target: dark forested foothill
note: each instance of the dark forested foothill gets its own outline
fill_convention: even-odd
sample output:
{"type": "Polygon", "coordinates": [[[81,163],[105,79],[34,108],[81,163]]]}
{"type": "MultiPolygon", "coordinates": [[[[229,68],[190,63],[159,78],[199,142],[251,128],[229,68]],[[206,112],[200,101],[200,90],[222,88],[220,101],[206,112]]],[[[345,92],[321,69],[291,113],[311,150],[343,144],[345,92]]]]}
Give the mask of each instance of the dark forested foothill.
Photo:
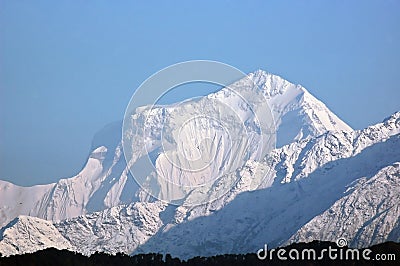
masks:
{"type": "MultiPolygon", "coordinates": [[[[241,255],[228,254],[209,257],[195,257],[185,261],[175,258],[168,254],[164,256],[161,254],[142,254],[131,256],[122,254],[112,255],[101,253],[96,253],[88,257],[81,254],[65,250],[59,250],[52,248],[35,252],[31,254],[26,254],[0,258],[0,266],[16,265],[33,266],[41,266],[54,265],[58,266],[81,265],[92,266],[133,265],[141,265],[145,266],[160,265],[232,265],[232,266],[239,265],[400,265],[400,243],[389,242],[370,247],[369,260],[363,259],[361,255],[359,259],[338,260],[340,259],[332,260],[326,255],[321,260],[315,259],[292,260],[288,256],[289,252],[295,248],[299,254],[306,250],[305,254],[309,255],[307,250],[313,249],[317,254],[321,254],[322,249],[326,249],[330,246],[337,249],[338,257],[340,252],[335,243],[316,241],[309,243],[303,243],[293,244],[283,248],[286,252],[280,252],[287,255],[287,260],[283,261],[277,258],[277,256],[272,256],[272,261],[269,257],[269,251],[267,258],[263,260],[258,259],[257,253],[241,255]]],[[[342,248],[342,254],[346,254],[348,247],[342,248]]],[[[365,249],[360,249],[358,254],[362,254],[365,249]]],[[[266,254],[260,253],[260,257],[266,254]]],[[[295,256],[296,252],[291,253],[295,256]]]]}

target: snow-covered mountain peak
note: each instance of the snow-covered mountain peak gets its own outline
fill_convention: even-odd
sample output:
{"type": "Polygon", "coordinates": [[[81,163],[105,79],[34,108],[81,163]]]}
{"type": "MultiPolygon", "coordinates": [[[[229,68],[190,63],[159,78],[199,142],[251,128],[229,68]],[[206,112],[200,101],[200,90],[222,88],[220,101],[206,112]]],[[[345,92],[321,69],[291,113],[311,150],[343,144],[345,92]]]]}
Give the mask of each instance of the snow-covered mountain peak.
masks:
{"type": "MultiPolygon", "coordinates": [[[[91,153],[83,169],[74,177],[62,179],[57,183],[26,188],[0,181],[0,226],[4,225],[18,215],[25,214],[56,221],[112,207],[123,203],[128,204],[136,200],[145,201],[149,200],[149,195],[142,192],[132,177],[126,163],[121,144],[121,122],[115,122],[108,125],[96,134],[93,140],[91,153]]],[[[138,108],[132,116],[132,120],[141,134],[141,138],[135,139],[134,148],[138,160],[142,157],[150,155],[152,162],[158,165],[159,173],[163,173],[167,179],[177,175],[176,169],[160,156],[160,132],[164,131],[166,140],[175,138],[178,143],[188,142],[200,135],[211,136],[215,133],[216,137],[226,135],[218,126],[210,127],[211,123],[207,124],[209,128],[199,128],[204,119],[191,120],[183,131],[174,130],[179,119],[191,117],[199,110],[203,110],[212,118],[220,119],[218,112],[223,112],[227,122],[230,118],[230,113],[225,112],[226,108],[220,104],[215,105],[217,100],[233,110],[245,124],[247,130],[254,133],[249,139],[249,145],[239,139],[236,131],[230,131],[229,143],[236,143],[237,150],[250,146],[249,153],[238,152],[235,156],[241,154],[244,159],[252,156],[260,158],[258,140],[263,137],[259,132],[261,128],[265,130],[263,123],[258,121],[241,99],[224,89],[202,98],[192,99],[180,104],[138,108]],[[148,146],[143,153],[143,136],[148,146]],[[142,129],[146,117],[147,129],[142,129]],[[173,136],[177,133],[185,133],[178,136],[173,136]]],[[[254,105],[268,106],[271,110],[277,132],[277,147],[281,147],[295,141],[317,136],[329,131],[352,131],[352,129],[336,116],[321,102],[299,85],[295,85],[278,76],[261,70],[248,74],[260,88],[253,92],[253,87],[244,87],[250,83],[242,82],[243,87],[237,87],[240,93],[250,97],[246,101],[254,105]]],[[[229,147],[219,145],[218,153],[222,159],[230,151],[229,147]]],[[[225,160],[228,170],[244,164],[244,160],[239,164],[231,164],[238,161],[225,160]]],[[[146,178],[149,167],[141,167],[138,171],[146,178]]],[[[239,124],[237,118],[235,123],[226,123],[226,129],[239,124]]],[[[214,173],[218,173],[220,167],[216,167],[214,173]]]]}
{"type": "Polygon", "coordinates": [[[166,219],[162,213],[166,210],[167,205],[160,201],[152,203],[144,202],[138,202],[127,205],[121,205],[104,210],[100,212],[95,212],[87,215],[65,220],[54,225],[59,231],[72,245],[79,247],[79,251],[87,255],[100,251],[115,254],[119,252],[129,254],[135,250],[139,245],[143,244],[163,226],[163,219],[166,219]],[[101,237],[103,244],[98,246],[97,241],[101,237]]]}
{"type": "MultiPolygon", "coordinates": [[[[306,89],[300,85],[296,85],[292,83],[277,75],[272,74],[260,69],[247,75],[249,79],[250,78],[264,93],[267,98],[271,98],[276,96],[285,94],[290,91],[295,91],[299,94],[306,92],[306,89]]],[[[294,92],[289,92],[292,93],[294,92]]]]}
{"type": "Polygon", "coordinates": [[[400,111],[396,112],[390,116],[385,119],[384,119],[382,123],[389,125],[393,125],[394,124],[399,125],[400,123],[400,111]]]}
{"type": "Polygon", "coordinates": [[[269,100],[268,102],[271,108],[276,112],[275,117],[277,119],[289,112],[298,109],[303,109],[308,114],[310,119],[318,120],[320,121],[311,121],[316,124],[320,124],[323,128],[321,128],[321,132],[324,130],[344,130],[351,131],[352,129],[347,124],[342,121],[329,110],[326,105],[313,96],[308,90],[299,84],[292,83],[277,75],[272,74],[262,70],[258,70],[249,74],[248,77],[254,81],[258,88],[262,90],[264,94],[269,100]]]}
{"type": "MultiPolygon", "coordinates": [[[[120,252],[127,253],[166,252],[184,258],[200,255],[209,256],[221,253],[242,253],[253,252],[265,244],[280,245],[292,240],[310,241],[320,237],[332,241],[336,241],[337,224],[342,224],[343,234],[350,243],[363,246],[388,240],[399,241],[398,211],[399,179],[400,112],[394,114],[380,123],[361,130],[341,130],[323,131],[324,120],[309,115],[332,114],[324,105],[304,92],[301,96],[306,101],[293,100],[292,124],[285,120],[290,113],[284,113],[280,128],[306,121],[302,128],[314,128],[324,132],[315,136],[318,131],[276,149],[260,162],[248,160],[244,166],[225,176],[227,180],[239,177],[238,182],[230,191],[211,203],[193,207],[183,205],[176,207],[157,200],[138,196],[142,192],[131,178],[118,144],[115,149],[98,139],[84,169],[75,177],[61,180],[55,184],[24,188],[0,181],[0,218],[7,222],[21,213],[41,217],[58,222],[53,224],[49,221],[27,216],[19,216],[0,230],[0,253],[7,255],[31,252],[49,247],[64,248],[86,254],[102,251],[113,254],[120,252]],[[315,106],[303,104],[315,102],[315,106]],[[371,224],[371,214],[374,219],[371,224]],[[346,223],[354,220],[358,222],[346,223]]],[[[153,114],[154,126],[163,115],[174,118],[165,107],[159,107],[153,114]]],[[[188,110],[190,103],[183,110],[170,108],[174,112],[188,110]]],[[[287,133],[295,128],[289,126],[287,133]]],[[[213,188],[220,189],[219,183],[213,188]]]]}
{"type": "MultiPolygon", "coordinates": [[[[201,98],[191,99],[179,104],[156,106],[152,109],[148,106],[137,108],[131,119],[140,134],[140,138],[135,138],[132,151],[136,152],[137,168],[134,172],[146,178],[151,174],[148,170],[156,164],[158,174],[169,180],[174,180],[184,176],[166,159],[181,159],[173,153],[164,153],[160,150],[161,144],[166,144],[169,140],[189,149],[183,151],[195,151],[191,155],[194,159],[198,149],[203,146],[198,136],[206,136],[209,141],[215,136],[215,141],[202,143],[207,144],[219,143],[212,150],[220,160],[214,169],[203,176],[237,173],[236,169],[248,164],[246,159],[262,159],[264,152],[258,141],[266,136],[262,134],[266,127],[263,121],[258,121],[243,100],[226,90],[222,90],[201,98]],[[216,121],[223,119],[224,128],[229,130],[227,135],[218,123],[212,123],[203,118],[193,119],[186,124],[178,122],[195,117],[199,110],[216,121]],[[151,158],[150,164],[143,166],[139,162],[143,158],[151,158]],[[252,133],[244,142],[241,137],[245,131],[252,133]],[[243,127],[237,127],[239,121],[245,121],[243,131],[237,131],[243,127]],[[179,123],[184,130],[176,130],[179,123]],[[165,139],[161,140],[161,132],[165,133],[165,139]],[[147,128],[143,128],[145,121],[147,128]],[[218,100],[221,104],[216,104],[218,100]]],[[[19,215],[24,214],[55,221],[66,219],[123,204],[129,204],[136,201],[149,201],[151,197],[140,188],[132,177],[130,170],[127,166],[121,143],[122,122],[115,122],[105,127],[95,135],[92,145],[92,151],[83,169],[74,177],[59,180],[57,183],[26,188],[0,181],[0,227],[19,215]]],[[[316,137],[328,131],[352,131],[352,129],[331,112],[326,106],[301,86],[293,84],[278,76],[260,70],[248,75],[261,88],[253,91],[254,87],[245,87],[250,84],[243,81],[237,89],[244,95],[247,102],[260,108],[270,107],[277,131],[277,148],[297,141],[316,137]]],[[[251,186],[246,183],[243,187],[251,186]]],[[[168,193],[173,190],[165,189],[168,193]]],[[[202,179],[193,179],[197,182],[202,179]]]]}
{"type": "Polygon", "coordinates": [[[400,133],[400,112],[396,112],[387,118],[382,121],[382,122],[375,125],[370,126],[365,129],[361,130],[361,132],[366,132],[364,133],[371,132],[379,132],[380,134],[381,135],[386,133],[391,135],[400,133]]]}
{"type": "Polygon", "coordinates": [[[34,252],[38,250],[53,247],[59,249],[68,249],[73,250],[73,248],[69,241],[65,239],[51,222],[38,218],[28,216],[20,215],[0,230],[0,253],[5,256],[34,252]]]}
{"type": "Polygon", "coordinates": [[[267,99],[268,104],[272,111],[275,120],[277,132],[277,148],[297,140],[304,139],[310,136],[317,136],[328,131],[352,131],[352,128],[339,118],[323,103],[316,98],[302,86],[298,84],[296,85],[278,76],[262,70],[257,70],[247,76],[254,81],[267,99]]]}

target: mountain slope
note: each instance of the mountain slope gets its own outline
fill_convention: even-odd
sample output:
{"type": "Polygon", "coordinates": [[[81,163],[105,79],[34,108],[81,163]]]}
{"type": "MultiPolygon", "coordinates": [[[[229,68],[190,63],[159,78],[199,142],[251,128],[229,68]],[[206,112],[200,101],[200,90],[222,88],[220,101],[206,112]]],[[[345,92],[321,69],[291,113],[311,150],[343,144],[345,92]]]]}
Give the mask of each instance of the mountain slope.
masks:
{"type": "Polygon", "coordinates": [[[73,250],[72,246],[59,232],[52,223],[38,218],[25,216],[19,216],[0,230],[0,253],[5,256],[35,252],[35,251],[52,247],[59,249],[66,249],[73,250]]]}
{"type": "Polygon", "coordinates": [[[400,236],[391,233],[398,229],[398,220],[400,216],[400,163],[394,163],[393,165],[387,166],[371,177],[363,177],[353,186],[348,188],[346,195],[338,200],[327,210],[315,217],[292,236],[288,242],[309,242],[315,239],[336,241],[339,237],[351,240],[350,245],[354,247],[365,247],[388,241],[400,242],[400,236]]]}
{"type": "MultiPolygon", "coordinates": [[[[332,205],[348,193],[348,187],[363,182],[365,177],[378,176],[381,169],[390,165],[398,170],[400,159],[399,149],[400,145],[399,135],[395,135],[385,142],[372,145],[353,157],[342,159],[328,164],[312,173],[305,178],[285,184],[277,184],[268,188],[239,194],[232,201],[222,208],[206,216],[197,216],[177,225],[173,225],[167,230],[163,231],[138,248],[136,252],[167,252],[179,257],[186,258],[196,255],[209,256],[222,253],[245,253],[257,250],[266,243],[272,247],[286,243],[294,233],[300,230],[305,224],[316,216],[330,209],[332,205]]],[[[373,234],[366,233],[362,234],[363,241],[358,242],[351,232],[362,230],[357,223],[344,228],[349,242],[358,245],[388,240],[388,236],[395,228],[395,224],[399,217],[391,208],[400,206],[396,192],[399,188],[384,187],[381,189],[386,189],[384,195],[392,195],[390,204],[382,205],[379,211],[385,213],[393,213],[387,218],[392,222],[383,224],[377,223],[375,230],[379,232],[384,232],[380,238],[376,238],[373,234]]],[[[343,223],[356,219],[361,219],[349,208],[339,209],[340,213],[349,215],[348,219],[343,220],[345,215],[337,217],[343,223]]],[[[326,233],[328,237],[336,240],[336,232],[332,224],[332,230],[326,233]]],[[[369,222],[369,217],[362,217],[361,226],[369,222]]],[[[394,171],[391,178],[395,179],[398,172],[394,171]]],[[[360,193],[370,193],[370,190],[362,191],[360,193]]],[[[313,239],[318,239],[319,235],[315,234],[313,239]]],[[[368,198],[368,194],[363,194],[363,197],[368,198]]]]}
{"type": "MultiPolygon", "coordinates": [[[[338,234],[345,237],[353,246],[363,246],[388,240],[398,240],[399,200],[398,191],[400,152],[400,111],[383,122],[360,131],[338,131],[328,132],[316,137],[303,139],[276,149],[261,162],[250,161],[225,178],[239,177],[237,184],[224,196],[208,204],[193,207],[187,206],[169,206],[159,201],[150,203],[142,202],[119,206],[59,222],[54,227],[46,225],[48,233],[35,235],[33,243],[28,241],[30,236],[27,232],[38,231],[43,225],[25,227],[11,225],[2,230],[13,228],[0,242],[5,254],[31,252],[44,247],[55,245],[53,239],[60,239],[63,247],[86,254],[102,251],[114,254],[118,252],[129,253],[165,252],[184,258],[200,255],[207,256],[223,253],[242,253],[253,252],[267,243],[272,247],[297,240],[308,241],[320,238],[335,240],[338,234]],[[342,231],[335,230],[336,225],[343,226],[342,231]],[[370,215],[361,216],[357,214],[361,211],[370,215]],[[51,240],[43,239],[43,235],[51,236],[51,240]],[[336,214],[334,220],[331,219],[332,212],[336,214]],[[327,218],[334,222],[325,224],[327,218]]],[[[91,157],[95,170],[105,157],[105,148],[101,148],[92,153],[91,157]]]]}
{"type": "Polygon", "coordinates": [[[1,181],[0,186],[0,199],[2,203],[0,207],[0,226],[4,225],[18,215],[27,215],[34,216],[49,220],[58,221],[70,217],[75,217],[92,211],[101,210],[112,206],[107,206],[103,201],[109,193],[114,192],[110,189],[117,179],[123,178],[127,179],[127,171],[123,172],[126,166],[124,161],[121,157],[120,146],[114,151],[109,152],[106,147],[100,146],[93,150],[88,159],[87,163],[79,174],[71,178],[61,179],[56,183],[45,185],[41,185],[30,187],[21,187],[7,182],[1,181]],[[99,194],[103,194],[97,202],[94,202],[99,194]],[[107,158],[111,154],[112,159],[107,158]],[[104,189],[105,185],[109,188],[104,189]]]}
{"type": "MultiPolygon", "coordinates": [[[[113,123],[105,128],[95,136],[93,143],[93,149],[86,164],[80,173],[72,178],[62,179],[58,183],[28,188],[20,187],[0,180],[0,201],[4,204],[0,205],[0,226],[4,225],[18,215],[31,215],[49,220],[58,221],[124,204],[140,201],[150,201],[151,197],[140,189],[132,177],[127,167],[120,142],[121,123],[113,123]]],[[[261,92],[266,98],[276,122],[278,147],[292,142],[292,141],[320,135],[328,130],[351,130],[351,128],[338,118],[321,102],[315,98],[305,89],[299,85],[295,85],[279,77],[260,70],[250,74],[249,77],[254,80],[261,90],[257,93],[261,92]]],[[[159,121],[175,118],[172,114],[185,112],[186,108],[192,108],[197,105],[193,99],[180,106],[173,106],[156,107],[152,119],[155,124],[149,127],[157,127],[159,121]]],[[[223,90],[204,97],[203,102],[207,103],[213,99],[218,99],[222,102],[230,104],[233,109],[241,110],[242,106],[237,106],[232,95],[223,90]]],[[[156,159],[158,166],[158,174],[166,173],[166,179],[175,177],[175,168],[171,167],[159,154],[156,159]]],[[[244,159],[239,164],[226,167],[233,175],[236,167],[240,167],[246,163],[244,159]]],[[[146,106],[137,111],[136,117],[141,117],[146,110],[146,106]]],[[[144,178],[150,174],[138,169],[136,173],[144,178]]],[[[221,149],[220,154],[225,154],[229,149],[221,149]]],[[[157,136],[149,135],[156,142],[157,136]]],[[[253,150],[252,155],[257,156],[257,151],[253,150]]],[[[208,192],[210,197],[216,190],[208,192]]],[[[201,135],[201,129],[194,129],[199,131],[197,135],[201,135]]],[[[254,165],[257,163],[249,162],[248,164],[254,165]]],[[[146,154],[137,154],[138,157],[146,154]]],[[[253,142],[258,142],[256,137],[253,142]]],[[[247,154],[240,157],[246,158],[247,154]]],[[[157,151],[156,146],[152,149],[157,151]]],[[[253,128],[256,132],[258,128],[253,128]]]]}
{"type": "Polygon", "coordinates": [[[97,251],[106,252],[111,254],[122,253],[128,254],[134,251],[137,246],[144,243],[151,237],[156,234],[159,229],[163,224],[160,215],[166,208],[166,204],[158,201],[154,203],[139,202],[128,205],[121,205],[102,211],[66,220],[54,225],[64,237],[80,252],[84,254],[92,254],[97,251]]]}
{"type": "Polygon", "coordinates": [[[40,213],[43,213],[47,206],[54,184],[43,185],[39,185],[31,187],[21,187],[5,181],[0,181],[0,227],[5,226],[9,222],[15,218],[20,215],[27,215],[36,216],[40,213]]]}
{"type": "Polygon", "coordinates": [[[169,206],[159,201],[151,203],[142,202],[114,207],[106,210],[63,221],[54,225],[71,244],[74,250],[86,254],[102,251],[114,254],[118,252],[131,253],[163,252],[184,258],[200,255],[207,256],[223,253],[242,253],[253,252],[267,243],[271,247],[289,243],[296,240],[307,241],[323,238],[335,241],[338,236],[343,236],[354,246],[364,246],[389,240],[398,240],[398,223],[400,202],[398,197],[400,154],[400,111],[383,122],[360,131],[350,132],[329,132],[317,137],[298,141],[275,150],[263,161],[258,163],[250,161],[243,167],[237,170],[234,174],[240,176],[239,182],[226,195],[211,203],[196,207],[184,206],[169,206]],[[366,212],[370,215],[358,215],[366,212]],[[341,228],[335,230],[336,224],[341,228]]]}
{"type": "MultiPolygon", "coordinates": [[[[236,185],[225,195],[211,203],[192,208],[188,208],[183,206],[179,208],[183,215],[191,219],[201,216],[208,215],[217,210],[222,208],[239,194],[244,191],[251,191],[257,189],[268,188],[274,185],[288,183],[305,178],[317,170],[324,172],[329,171],[337,160],[353,157],[372,145],[384,142],[391,137],[400,133],[400,111],[387,119],[383,122],[359,131],[345,132],[347,131],[328,132],[315,138],[310,138],[298,141],[272,151],[270,155],[261,162],[248,161],[245,166],[239,169],[231,175],[241,176],[236,185]]],[[[221,182],[230,177],[230,175],[221,179],[221,182]]],[[[354,165],[355,170],[361,166],[354,165]]],[[[373,161],[374,157],[369,159],[373,161]]]]}

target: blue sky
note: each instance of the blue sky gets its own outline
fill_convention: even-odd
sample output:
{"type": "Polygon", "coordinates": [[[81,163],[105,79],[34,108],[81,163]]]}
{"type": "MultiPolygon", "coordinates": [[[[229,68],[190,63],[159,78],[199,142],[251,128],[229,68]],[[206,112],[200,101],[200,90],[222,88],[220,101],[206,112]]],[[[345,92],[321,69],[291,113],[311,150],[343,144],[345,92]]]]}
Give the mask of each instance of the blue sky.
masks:
{"type": "Polygon", "coordinates": [[[263,69],[304,86],[353,128],[359,129],[380,121],[400,108],[399,76],[400,60],[399,1],[161,1],[22,1],[2,0],[0,4],[0,179],[24,185],[50,182],[76,174],[85,162],[94,133],[110,122],[122,119],[125,109],[134,90],[151,74],[171,64],[192,59],[209,59],[228,63],[246,72],[263,69]]]}

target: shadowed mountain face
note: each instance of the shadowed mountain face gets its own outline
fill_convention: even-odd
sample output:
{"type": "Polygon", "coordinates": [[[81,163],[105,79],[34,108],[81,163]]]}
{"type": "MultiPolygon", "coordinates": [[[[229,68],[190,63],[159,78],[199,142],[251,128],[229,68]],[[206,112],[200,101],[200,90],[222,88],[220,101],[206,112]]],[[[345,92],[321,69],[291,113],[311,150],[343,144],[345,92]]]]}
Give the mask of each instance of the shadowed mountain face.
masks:
{"type": "Polygon", "coordinates": [[[335,241],[340,237],[344,237],[354,246],[366,246],[387,240],[400,241],[400,238],[388,239],[395,227],[400,213],[394,211],[399,205],[400,171],[398,162],[400,161],[400,136],[396,135],[384,142],[373,145],[354,157],[341,159],[325,164],[323,168],[318,169],[303,179],[285,184],[276,184],[268,188],[249,192],[244,192],[239,195],[222,209],[208,216],[200,217],[175,226],[168,230],[162,231],[137,249],[134,253],[146,253],[150,251],[154,251],[163,253],[168,252],[175,256],[187,258],[194,254],[198,254],[202,256],[210,256],[220,253],[243,253],[252,252],[266,243],[273,248],[291,241],[299,242],[321,238],[324,240],[335,241]],[[374,183],[376,194],[371,195],[367,205],[358,205],[359,211],[355,212],[340,201],[344,197],[349,197],[364,190],[367,182],[374,183]],[[364,235],[363,243],[357,239],[358,235],[363,233],[364,227],[372,223],[377,219],[381,212],[390,212],[378,223],[374,223],[372,230],[382,238],[376,238],[372,235],[364,235]],[[330,223],[334,225],[343,222],[343,226],[326,229],[326,222],[323,217],[317,217],[325,212],[331,213],[338,212],[332,215],[330,223]],[[368,215],[359,216],[359,213],[369,213],[368,215]],[[347,215],[346,219],[342,218],[347,215]]]}
{"type": "MultiPolygon", "coordinates": [[[[183,203],[174,206],[153,198],[140,188],[131,175],[122,152],[120,123],[111,124],[98,133],[93,140],[93,150],[79,175],[52,184],[24,188],[0,180],[0,224],[4,225],[0,238],[0,252],[5,255],[20,254],[50,247],[64,248],[88,254],[100,251],[115,254],[119,252],[130,254],[153,252],[168,253],[181,258],[189,258],[195,256],[209,256],[225,253],[252,253],[267,244],[272,247],[297,242],[308,242],[314,240],[336,241],[341,236],[352,246],[363,247],[390,240],[399,241],[399,220],[400,112],[393,115],[383,122],[359,131],[354,131],[338,118],[301,86],[292,84],[276,76],[260,71],[248,75],[256,82],[271,108],[277,126],[277,148],[260,160],[248,159],[223,176],[203,192],[206,197],[217,199],[198,206],[183,203]],[[219,197],[215,197],[221,186],[235,180],[228,191],[219,197]],[[37,245],[22,245],[17,239],[35,239],[37,245]],[[54,239],[63,239],[62,246],[56,246],[54,239]],[[21,215],[29,215],[37,218],[26,216],[12,220],[21,215]],[[21,230],[28,224],[30,230],[21,230]]],[[[155,146],[147,154],[137,153],[133,169],[135,175],[146,176],[156,174],[151,172],[152,168],[143,167],[140,161],[148,155],[150,163],[158,169],[168,169],[162,162],[163,151],[159,147],[157,131],[150,131],[149,135],[142,135],[155,146]]],[[[184,106],[160,106],[155,109],[150,120],[150,128],[160,128],[160,121],[166,120],[181,117],[199,103],[186,101],[184,106]]],[[[207,105],[207,99],[218,99],[230,103],[234,102],[229,94],[219,91],[201,100],[207,105]]],[[[139,108],[132,118],[138,124],[147,108],[139,108]]],[[[210,134],[203,128],[193,127],[189,134],[210,134]]],[[[176,170],[162,172],[171,178],[180,175],[176,170]]],[[[242,149],[237,149],[235,155],[243,159],[242,149]]],[[[248,123],[255,131],[259,125],[248,123]]]]}

